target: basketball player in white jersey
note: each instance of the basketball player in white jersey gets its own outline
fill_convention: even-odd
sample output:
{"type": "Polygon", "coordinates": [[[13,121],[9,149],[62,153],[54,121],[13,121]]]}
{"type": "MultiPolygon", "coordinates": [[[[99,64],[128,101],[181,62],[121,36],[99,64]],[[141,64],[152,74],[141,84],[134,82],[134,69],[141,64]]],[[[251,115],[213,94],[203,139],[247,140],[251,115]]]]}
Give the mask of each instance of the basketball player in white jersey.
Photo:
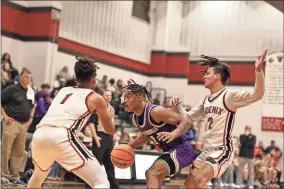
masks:
{"type": "MultiPolygon", "coordinates": [[[[226,86],[229,81],[231,72],[229,67],[226,63],[222,62],[215,58],[205,56],[201,56],[207,60],[201,62],[201,66],[209,65],[204,76],[204,86],[212,92],[194,108],[188,112],[184,110],[178,97],[172,98],[169,103],[182,115],[187,115],[190,123],[203,119],[205,119],[206,125],[206,130],[203,137],[203,152],[198,156],[194,162],[189,175],[185,183],[185,188],[206,188],[205,185],[213,178],[219,178],[231,163],[232,163],[234,155],[234,147],[231,135],[235,118],[235,114],[237,109],[253,103],[261,99],[264,94],[264,76],[262,69],[267,51],[265,51],[258,59],[255,64],[255,73],[256,79],[254,91],[250,92],[237,90],[226,89],[226,86]]],[[[170,142],[188,130],[191,125],[186,125],[182,127],[177,127],[173,132],[163,132],[159,133],[159,140],[170,142]]]]}
{"type": "Polygon", "coordinates": [[[54,161],[58,162],[63,167],[68,171],[71,171],[85,181],[91,188],[109,188],[109,183],[103,169],[92,154],[76,136],[76,132],[81,129],[94,111],[96,112],[103,125],[106,132],[110,134],[114,134],[114,124],[108,111],[107,106],[103,98],[94,92],[93,89],[96,82],[96,71],[97,67],[94,61],[86,58],[76,57],[77,61],[74,68],[77,86],[75,87],[68,87],[62,88],[54,99],[47,113],[38,125],[33,137],[32,144],[32,155],[35,167],[34,173],[28,183],[28,188],[41,188],[42,184],[47,176],[54,161]]]}

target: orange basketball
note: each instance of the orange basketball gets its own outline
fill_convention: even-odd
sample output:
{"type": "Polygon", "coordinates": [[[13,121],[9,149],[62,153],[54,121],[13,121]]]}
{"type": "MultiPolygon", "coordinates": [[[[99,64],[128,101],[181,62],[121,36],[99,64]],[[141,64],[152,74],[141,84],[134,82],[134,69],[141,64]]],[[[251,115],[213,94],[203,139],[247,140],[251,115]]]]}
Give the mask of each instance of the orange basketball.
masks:
{"type": "Polygon", "coordinates": [[[116,146],[115,146],[111,153],[111,160],[115,167],[123,169],[126,168],[130,167],[134,162],[135,154],[134,150],[128,145],[126,144],[121,144],[116,146]]]}

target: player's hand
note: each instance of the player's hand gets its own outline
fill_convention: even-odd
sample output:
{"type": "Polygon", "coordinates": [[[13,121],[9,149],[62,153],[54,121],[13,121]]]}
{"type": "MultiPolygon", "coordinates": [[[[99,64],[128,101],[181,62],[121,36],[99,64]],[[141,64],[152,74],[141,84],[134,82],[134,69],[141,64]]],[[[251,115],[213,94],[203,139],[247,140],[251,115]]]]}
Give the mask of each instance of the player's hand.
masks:
{"type": "Polygon", "coordinates": [[[96,138],[95,136],[95,142],[98,148],[99,147],[101,146],[100,142],[101,138],[97,136],[96,138]]]}
{"type": "Polygon", "coordinates": [[[168,143],[172,142],[177,136],[177,135],[172,132],[161,132],[157,133],[157,138],[160,142],[161,141],[168,143]]]}
{"type": "Polygon", "coordinates": [[[175,96],[176,97],[172,97],[169,102],[169,105],[172,106],[176,106],[182,102],[179,97],[175,96]]]}
{"type": "Polygon", "coordinates": [[[260,72],[262,69],[266,56],[268,50],[264,50],[266,51],[260,56],[258,58],[255,63],[255,70],[258,72],[260,72]]]}

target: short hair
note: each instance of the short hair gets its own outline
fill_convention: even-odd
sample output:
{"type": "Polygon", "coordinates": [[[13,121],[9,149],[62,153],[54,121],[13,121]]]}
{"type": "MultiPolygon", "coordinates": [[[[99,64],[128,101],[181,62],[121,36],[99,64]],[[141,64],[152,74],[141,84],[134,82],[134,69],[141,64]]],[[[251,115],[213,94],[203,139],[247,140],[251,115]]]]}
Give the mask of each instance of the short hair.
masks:
{"type": "Polygon", "coordinates": [[[115,80],[113,78],[109,80],[109,83],[113,85],[115,82],[115,80]]]}
{"type": "Polygon", "coordinates": [[[43,88],[47,88],[50,89],[51,88],[49,84],[45,83],[41,85],[42,90],[43,88]]]}
{"type": "Polygon", "coordinates": [[[123,91],[129,91],[134,94],[140,96],[142,96],[148,100],[152,103],[153,101],[152,96],[148,90],[144,86],[137,84],[134,80],[130,79],[133,83],[130,84],[122,88],[123,91]]]}
{"type": "Polygon", "coordinates": [[[107,89],[103,91],[103,94],[107,92],[111,92],[112,95],[112,91],[108,89],[107,89]]]}
{"type": "Polygon", "coordinates": [[[95,65],[96,61],[87,57],[84,57],[76,56],[77,61],[78,60],[75,64],[74,70],[76,77],[76,79],[80,82],[85,82],[87,81],[91,78],[97,75],[96,72],[99,68],[96,64],[95,65]]]}
{"type": "MultiPolygon", "coordinates": [[[[228,64],[224,62],[221,62],[216,58],[203,55],[201,55],[201,59],[202,58],[206,60],[202,60],[199,62],[201,65],[202,66],[206,66],[213,67],[213,69],[215,73],[219,73],[221,77],[221,81],[223,85],[227,85],[230,79],[231,75],[231,70],[228,64]]],[[[203,71],[204,72],[207,70],[203,71]]]]}
{"type": "Polygon", "coordinates": [[[23,75],[24,73],[31,74],[31,72],[28,68],[24,67],[21,71],[20,75],[23,75]]]}

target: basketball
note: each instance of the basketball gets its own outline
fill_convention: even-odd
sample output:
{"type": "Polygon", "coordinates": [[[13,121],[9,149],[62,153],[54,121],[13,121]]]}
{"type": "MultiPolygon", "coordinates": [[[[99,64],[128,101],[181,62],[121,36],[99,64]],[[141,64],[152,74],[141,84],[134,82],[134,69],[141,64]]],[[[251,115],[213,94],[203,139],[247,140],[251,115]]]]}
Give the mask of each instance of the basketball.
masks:
{"type": "Polygon", "coordinates": [[[115,146],[111,153],[111,160],[114,166],[118,168],[124,169],[129,167],[134,163],[135,153],[134,151],[129,145],[125,144],[120,144],[122,145],[115,146]]]}

